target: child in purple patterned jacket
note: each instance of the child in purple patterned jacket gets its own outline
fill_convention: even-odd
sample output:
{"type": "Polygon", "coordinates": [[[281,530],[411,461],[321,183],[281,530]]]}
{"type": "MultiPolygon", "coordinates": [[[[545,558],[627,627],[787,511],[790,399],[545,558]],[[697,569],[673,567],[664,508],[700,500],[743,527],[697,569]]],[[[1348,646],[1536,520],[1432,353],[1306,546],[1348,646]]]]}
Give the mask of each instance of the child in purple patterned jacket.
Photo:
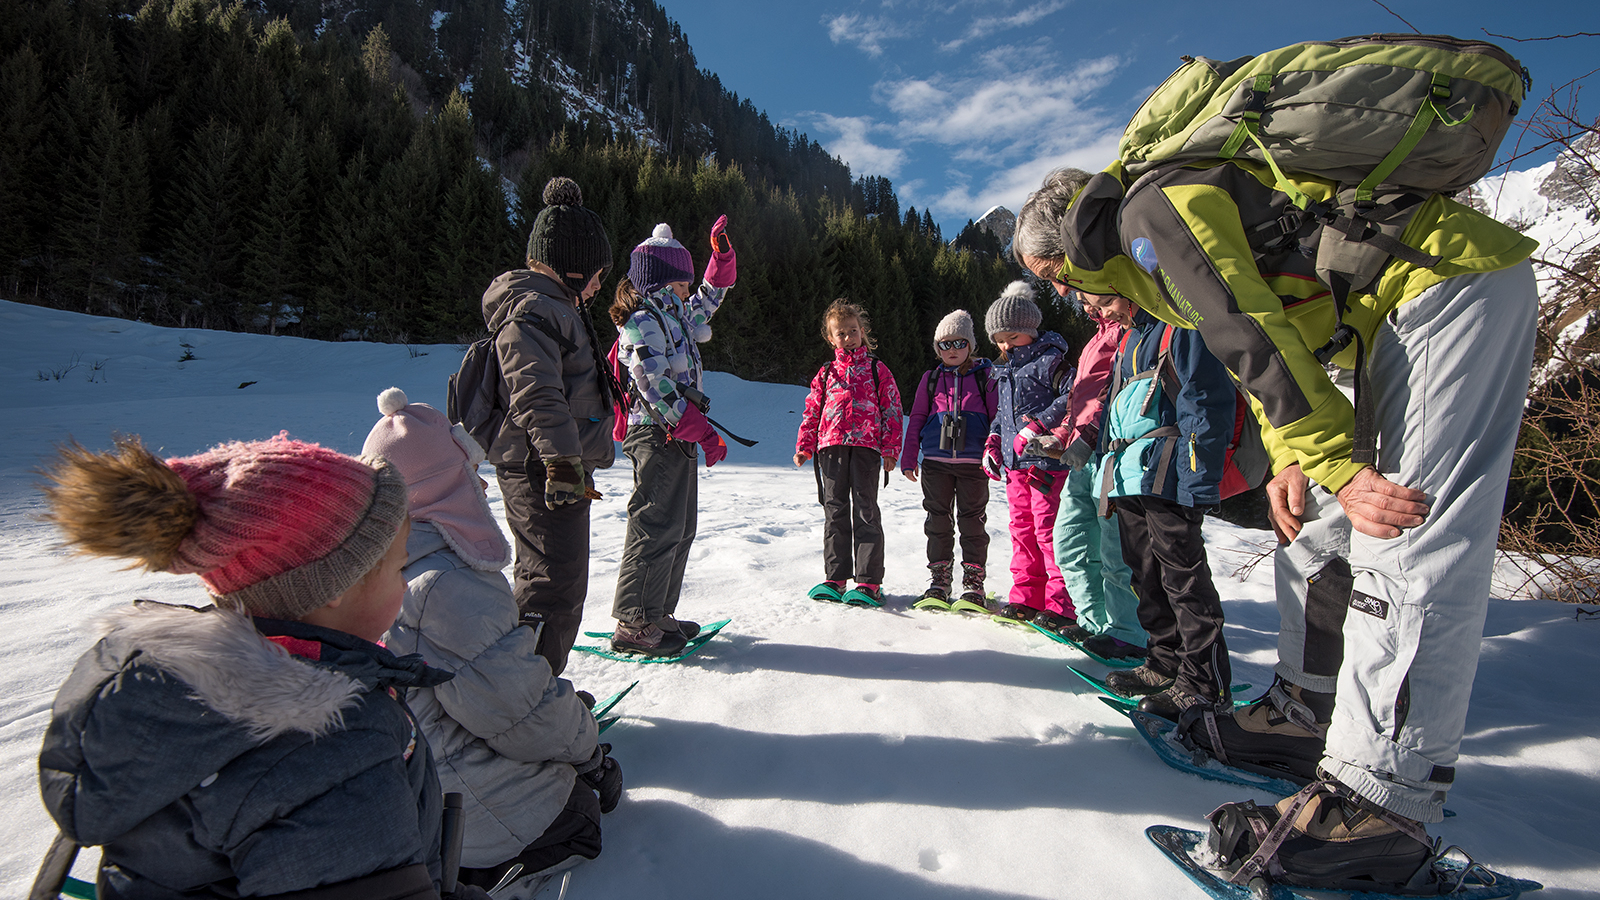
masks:
{"type": "Polygon", "coordinates": [[[871,606],[881,606],[884,569],[883,531],[877,501],[879,468],[885,477],[895,466],[900,447],[902,403],[892,372],[870,352],[875,346],[866,312],[859,306],[839,298],[824,313],[823,335],[835,349],[834,358],[813,378],[797,440],[794,462],[797,467],[814,457],[819,500],[825,511],[824,534],[825,579],[807,594],[815,599],[871,606]],[[857,586],[844,592],[845,582],[854,576],[857,586]]]}

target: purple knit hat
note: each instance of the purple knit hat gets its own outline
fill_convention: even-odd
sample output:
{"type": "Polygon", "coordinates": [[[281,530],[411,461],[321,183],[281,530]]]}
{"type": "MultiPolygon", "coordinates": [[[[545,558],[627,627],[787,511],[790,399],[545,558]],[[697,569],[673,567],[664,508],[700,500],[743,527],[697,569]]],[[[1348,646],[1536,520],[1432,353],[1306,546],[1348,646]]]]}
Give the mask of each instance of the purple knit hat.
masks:
{"type": "Polygon", "coordinates": [[[650,295],[669,283],[681,281],[694,282],[692,255],[685,247],[674,239],[671,227],[662,222],[656,226],[651,237],[635,247],[631,254],[628,278],[641,294],[650,295]]]}

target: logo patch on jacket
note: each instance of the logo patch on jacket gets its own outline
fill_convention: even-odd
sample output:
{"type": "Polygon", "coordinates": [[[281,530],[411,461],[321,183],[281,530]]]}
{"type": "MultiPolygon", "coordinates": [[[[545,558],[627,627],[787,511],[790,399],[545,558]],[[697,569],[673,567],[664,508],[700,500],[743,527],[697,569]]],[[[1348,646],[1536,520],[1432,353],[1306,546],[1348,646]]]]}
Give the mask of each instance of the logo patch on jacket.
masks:
{"type": "Polygon", "coordinates": [[[1350,603],[1350,608],[1382,620],[1386,620],[1389,607],[1389,603],[1357,591],[1352,591],[1350,603]]]}

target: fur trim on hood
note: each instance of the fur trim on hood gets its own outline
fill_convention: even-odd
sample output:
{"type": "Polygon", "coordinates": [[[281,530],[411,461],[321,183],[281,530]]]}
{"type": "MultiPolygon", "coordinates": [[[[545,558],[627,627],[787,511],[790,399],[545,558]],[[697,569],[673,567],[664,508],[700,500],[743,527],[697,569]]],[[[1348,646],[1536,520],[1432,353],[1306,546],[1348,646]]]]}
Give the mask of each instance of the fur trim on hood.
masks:
{"type": "Polygon", "coordinates": [[[118,647],[137,648],[143,660],[177,677],[192,688],[192,697],[264,742],[296,730],[317,737],[342,727],[344,713],[356,705],[367,687],[343,672],[299,660],[282,647],[259,634],[245,615],[222,608],[204,610],[145,601],[111,611],[97,621],[105,638],[118,647]]]}

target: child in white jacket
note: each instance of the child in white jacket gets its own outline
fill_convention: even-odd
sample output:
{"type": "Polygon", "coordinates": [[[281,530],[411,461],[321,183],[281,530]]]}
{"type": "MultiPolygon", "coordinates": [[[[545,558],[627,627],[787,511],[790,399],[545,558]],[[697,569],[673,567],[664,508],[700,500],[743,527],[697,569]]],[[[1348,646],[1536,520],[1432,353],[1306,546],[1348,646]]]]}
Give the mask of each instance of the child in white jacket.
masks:
{"type": "Polygon", "coordinates": [[[537,630],[521,623],[511,587],[500,570],[511,561],[510,547],[491,514],[476,468],[484,453],[463,430],[427,404],[411,404],[397,387],[378,396],[381,418],[367,438],[362,452],[382,455],[406,477],[412,526],[403,573],[408,584],[401,612],[385,641],[395,654],[420,653],[430,665],[456,674],[448,683],[411,692],[408,701],[434,753],[442,790],[463,793],[466,819],[460,882],[488,889],[519,863],[526,879],[574,857],[593,858],[600,853],[600,814],[613,809],[622,791],[621,769],[597,740],[597,723],[569,680],[553,676],[548,661],[537,652],[537,630]]]}

